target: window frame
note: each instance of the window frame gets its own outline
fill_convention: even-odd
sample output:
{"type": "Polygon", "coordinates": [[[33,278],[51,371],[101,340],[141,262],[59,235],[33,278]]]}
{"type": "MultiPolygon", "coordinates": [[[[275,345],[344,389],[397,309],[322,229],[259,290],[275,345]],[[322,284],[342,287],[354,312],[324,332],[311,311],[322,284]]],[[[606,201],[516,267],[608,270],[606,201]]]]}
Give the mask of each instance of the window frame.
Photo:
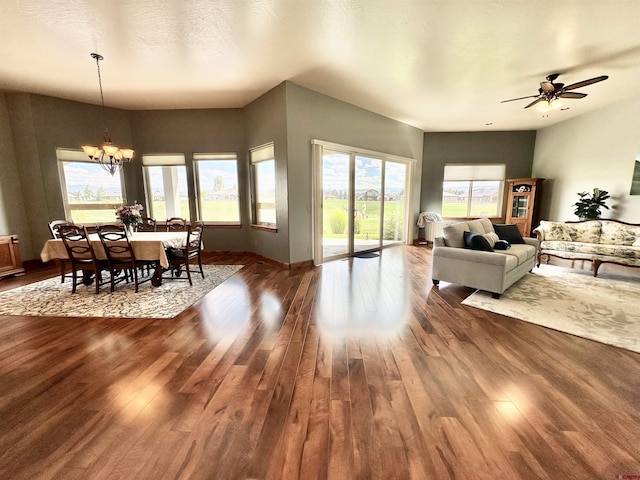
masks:
{"type": "MultiPolygon", "coordinates": [[[[125,183],[122,168],[118,169],[116,174],[119,180],[121,196],[122,201],[117,203],[91,204],[71,204],[69,201],[69,193],[67,189],[67,180],[64,169],[64,163],[82,163],[99,165],[96,161],[87,157],[82,150],[76,149],[58,147],[56,150],[60,188],[65,214],[65,220],[89,226],[94,226],[105,222],[103,221],[81,222],[77,219],[72,218],[71,210],[111,210],[113,213],[113,222],[116,221],[115,214],[115,210],[120,206],[127,203],[125,183]],[[90,205],[93,208],[82,208],[90,205]],[[71,209],[72,205],[76,208],[71,209]]],[[[105,174],[110,175],[108,172],[100,167],[105,174]]]]}
{"type": "Polygon", "coordinates": [[[193,163],[196,210],[196,217],[206,225],[219,226],[228,226],[237,227],[242,226],[242,212],[240,198],[240,175],[238,157],[234,151],[227,153],[194,153],[192,157],[193,163]],[[237,197],[238,221],[216,221],[203,219],[203,210],[201,194],[200,162],[208,162],[210,161],[234,161],[236,166],[236,186],[238,193],[237,197]]]}
{"type": "Polygon", "coordinates": [[[186,219],[187,221],[191,221],[192,197],[192,192],[190,191],[189,176],[189,171],[186,164],[186,157],[184,153],[146,153],[141,156],[144,189],[146,202],[145,207],[146,215],[156,219],[156,221],[163,222],[168,218],[175,216],[179,216],[186,219]],[[165,211],[165,218],[158,218],[156,214],[153,210],[153,192],[151,186],[151,180],[149,167],[184,167],[187,192],[187,211],[178,215],[170,215],[165,211]]]}
{"type": "Polygon", "coordinates": [[[506,164],[498,163],[484,164],[444,164],[442,185],[441,208],[442,217],[448,219],[456,219],[479,218],[472,215],[474,182],[498,182],[497,191],[497,201],[495,214],[486,216],[493,219],[502,218],[505,198],[506,164]],[[467,182],[468,188],[468,195],[466,209],[466,214],[459,216],[446,215],[444,211],[444,195],[446,183],[456,182],[460,183],[467,182]]]}
{"type": "Polygon", "coordinates": [[[254,228],[275,231],[277,230],[277,207],[276,190],[275,186],[277,174],[277,163],[275,157],[275,147],[274,142],[272,142],[249,149],[250,172],[251,194],[251,226],[254,228]],[[273,209],[275,217],[275,223],[262,221],[258,217],[261,203],[258,202],[258,189],[256,167],[259,163],[273,162],[274,170],[274,194],[273,209]]]}

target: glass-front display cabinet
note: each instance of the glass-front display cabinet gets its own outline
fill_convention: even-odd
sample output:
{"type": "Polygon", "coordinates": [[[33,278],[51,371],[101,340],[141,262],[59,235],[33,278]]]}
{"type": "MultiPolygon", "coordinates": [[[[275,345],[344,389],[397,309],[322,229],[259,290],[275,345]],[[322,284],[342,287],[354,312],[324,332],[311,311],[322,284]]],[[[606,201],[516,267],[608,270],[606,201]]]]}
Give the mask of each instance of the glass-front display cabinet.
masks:
{"type": "Polygon", "coordinates": [[[508,196],[506,216],[506,223],[516,224],[522,235],[528,237],[532,236],[531,231],[538,225],[539,219],[539,201],[541,193],[541,186],[544,179],[536,178],[523,178],[519,179],[508,179],[508,196]]]}

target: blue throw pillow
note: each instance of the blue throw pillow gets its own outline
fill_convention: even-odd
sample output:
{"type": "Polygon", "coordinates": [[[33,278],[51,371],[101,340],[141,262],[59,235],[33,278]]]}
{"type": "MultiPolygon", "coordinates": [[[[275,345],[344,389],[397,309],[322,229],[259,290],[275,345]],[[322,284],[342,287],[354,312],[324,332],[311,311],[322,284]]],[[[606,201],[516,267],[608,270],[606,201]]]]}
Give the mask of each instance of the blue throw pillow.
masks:
{"type": "Polygon", "coordinates": [[[478,233],[473,233],[468,231],[464,231],[463,236],[465,247],[471,249],[476,250],[493,252],[493,249],[486,238],[482,235],[478,233]]]}
{"type": "Polygon", "coordinates": [[[508,241],[504,240],[498,240],[494,245],[494,250],[505,250],[511,248],[511,244],[508,241]]]}

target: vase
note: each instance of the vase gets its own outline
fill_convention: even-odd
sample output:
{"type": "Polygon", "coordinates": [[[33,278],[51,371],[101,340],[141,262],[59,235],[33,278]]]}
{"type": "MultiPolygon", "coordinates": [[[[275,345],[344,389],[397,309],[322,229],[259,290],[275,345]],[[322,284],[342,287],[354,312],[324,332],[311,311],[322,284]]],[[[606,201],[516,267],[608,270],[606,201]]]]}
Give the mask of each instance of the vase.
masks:
{"type": "Polygon", "coordinates": [[[129,237],[133,236],[134,231],[134,227],[133,224],[126,224],[125,227],[128,238],[129,237]]]}

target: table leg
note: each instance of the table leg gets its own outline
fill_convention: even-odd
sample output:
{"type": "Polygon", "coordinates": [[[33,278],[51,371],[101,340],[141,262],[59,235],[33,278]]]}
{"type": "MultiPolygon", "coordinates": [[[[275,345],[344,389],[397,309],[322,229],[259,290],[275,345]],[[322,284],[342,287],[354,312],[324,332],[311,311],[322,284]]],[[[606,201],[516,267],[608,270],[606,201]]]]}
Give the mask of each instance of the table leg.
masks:
{"type": "Polygon", "coordinates": [[[162,283],[162,267],[159,260],[158,259],[155,263],[155,268],[153,276],[151,282],[154,287],[159,287],[162,283]]]}

